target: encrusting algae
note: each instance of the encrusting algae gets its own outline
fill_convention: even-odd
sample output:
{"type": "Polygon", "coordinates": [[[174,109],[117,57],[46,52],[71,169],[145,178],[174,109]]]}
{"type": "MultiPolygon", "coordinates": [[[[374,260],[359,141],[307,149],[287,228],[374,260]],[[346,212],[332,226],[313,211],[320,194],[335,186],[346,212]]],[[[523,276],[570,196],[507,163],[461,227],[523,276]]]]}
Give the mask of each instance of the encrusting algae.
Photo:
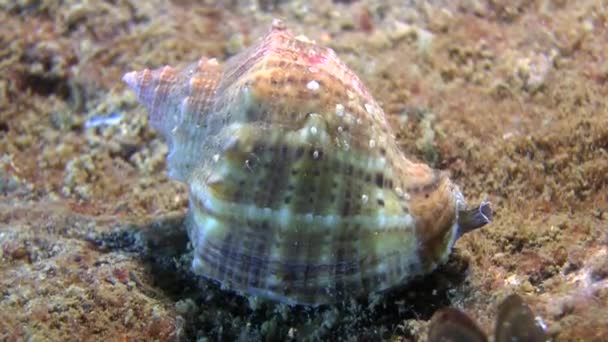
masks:
{"type": "Polygon", "coordinates": [[[123,78],[150,112],[151,125],[171,144],[168,159],[170,177],[190,185],[190,205],[187,230],[194,249],[193,267],[196,273],[218,281],[228,288],[289,303],[318,305],[337,301],[342,298],[388,289],[434,269],[447,258],[456,239],[463,234],[490,221],[493,212],[487,202],[467,211],[463,195],[445,173],[407,159],[400,150],[384,113],[357,76],[342,63],[331,49],[321,47],[301,36],[294,37],[281,21],[275,20],[269,33],[254,45],[221,65],[214,59],[203,58],[195,65],[180,71],[171,67],[127,73],[123,78]]]}

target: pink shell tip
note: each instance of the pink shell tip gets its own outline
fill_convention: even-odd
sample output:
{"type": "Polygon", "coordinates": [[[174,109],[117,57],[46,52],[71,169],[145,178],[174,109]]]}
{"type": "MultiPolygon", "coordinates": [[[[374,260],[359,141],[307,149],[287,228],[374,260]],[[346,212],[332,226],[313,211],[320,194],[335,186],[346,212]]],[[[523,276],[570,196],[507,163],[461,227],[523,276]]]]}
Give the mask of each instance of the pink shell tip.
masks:
{"type": "Polygon", "coordinates": [[[122,79],[131,89],[136,90],[138,85],[137,84],[137,73],[136,71],[132,71],[132,72],[125,73],[122,79]]]}

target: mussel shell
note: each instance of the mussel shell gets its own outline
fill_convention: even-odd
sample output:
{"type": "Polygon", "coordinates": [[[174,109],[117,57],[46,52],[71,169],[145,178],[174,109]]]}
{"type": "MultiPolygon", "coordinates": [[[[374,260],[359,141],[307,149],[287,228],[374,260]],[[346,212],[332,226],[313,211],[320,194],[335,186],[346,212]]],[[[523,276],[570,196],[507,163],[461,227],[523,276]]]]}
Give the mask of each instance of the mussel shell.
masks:
{"type": "Polygon", "coordinates": [[[487,338],[485,334],[469,316],[462,312],[453,308],[445,308],[436,312],[433,316],[429,327],[428,340],[430,342],[486,342],[487,338]]]}
{"type": "Polygon", "coordinates": [[[520,296],[513,294],[505,299],[500,305],[498,309],[498,314],[495,331],[495,342],[511,342],[515,341],[522,342],[542,342],[550,340],[543,328],[538,325],[536,321],[533,313],[530,308],[526,305],[520,296]]]}

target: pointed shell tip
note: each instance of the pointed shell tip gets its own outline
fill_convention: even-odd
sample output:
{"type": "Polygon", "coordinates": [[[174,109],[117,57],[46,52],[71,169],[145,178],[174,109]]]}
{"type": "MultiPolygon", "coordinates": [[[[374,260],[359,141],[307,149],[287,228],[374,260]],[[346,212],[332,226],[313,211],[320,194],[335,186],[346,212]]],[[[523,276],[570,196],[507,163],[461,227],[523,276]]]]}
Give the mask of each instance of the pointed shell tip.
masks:
{"type": "Polygon", "coordinates": [[[132,71],[132,72],[125,73],[122,78],[122,79],[131,89],[135,89],[137,86],[137,81],[136,77],[137,73],[136,71],[132,71]]]}
{"type": "Polygon", "coordinates": [[[276,18],[274,18],[272,21],[272,29],[281,30],[285,30],[286,28],[286,26],[282,19],[276,18]]]}

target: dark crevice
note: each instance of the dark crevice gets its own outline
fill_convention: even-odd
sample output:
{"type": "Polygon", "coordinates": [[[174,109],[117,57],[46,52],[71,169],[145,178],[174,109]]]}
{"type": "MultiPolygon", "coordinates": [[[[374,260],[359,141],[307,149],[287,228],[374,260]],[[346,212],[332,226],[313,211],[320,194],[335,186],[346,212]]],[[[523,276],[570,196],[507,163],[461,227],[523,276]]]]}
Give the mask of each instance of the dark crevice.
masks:
{"type": "Polygon", "coordinates": [[[28,90],[37,95],[44,96],[48,96],[53,94],[64,100],[70,99],[70,88],[67,79],[61,77],[49,75],[41,75],[24,73],[20,75],[19,88],[23,90],[28,90]]]}

